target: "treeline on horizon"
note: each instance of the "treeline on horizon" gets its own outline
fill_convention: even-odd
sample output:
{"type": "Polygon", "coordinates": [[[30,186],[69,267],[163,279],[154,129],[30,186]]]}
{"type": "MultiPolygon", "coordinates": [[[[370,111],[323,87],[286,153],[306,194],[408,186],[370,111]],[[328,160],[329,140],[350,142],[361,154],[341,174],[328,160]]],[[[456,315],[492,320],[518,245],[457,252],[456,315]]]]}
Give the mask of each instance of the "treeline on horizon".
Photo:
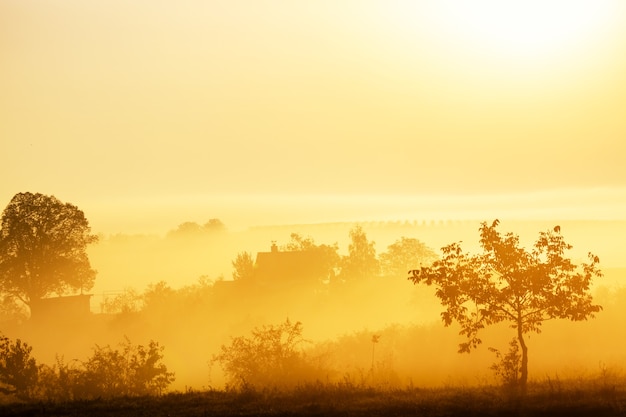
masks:
{"type": "MultiPolygon", "coordinates": [[[[479,250],[476,234],[480,221],[476,220],[455,221],[377,221],[290,225],[255,226],[243,231],[230,231],[227,225],[216,218],[205,222],[183,222],[163,235],[149,234],[128,234],[120,233],[101,235],[98,244],[88,247],[89,257],[98,271],[98,277],[93,292],[96,297],[124,291],[130,282],[139,291],[156,282],[165,281],[176,287],[194,283],[201,275],[215,279],[232,280],[232,262],[240,252],[245,251],[255,256],[258,252],[269,251],[272,240],[283,243],[289,240],[291,233],[314,239],[317,244],[338,245],[340,255],[346,254],[349,243],[349,230],[359,225],[374,243],[378,253],[402,236],[416,238],[435,251],[452,242],[461,241],[467,251],[479,250]]],[[[604,269],[626,267],[622,249],[626,244],[626,221],[598,220],[569,220],[560,222],[548,220],[508,220],[503,222],[509,230],[516,231],[531,244],[538,230],[544,230],[560,224],[573,246],[573,258],[585,259],[587,245],[593,245],[594,252],[600,255],[604,269]]],[[[93,303],[94,311],[98,311],[101,299],[93,303]]]]}

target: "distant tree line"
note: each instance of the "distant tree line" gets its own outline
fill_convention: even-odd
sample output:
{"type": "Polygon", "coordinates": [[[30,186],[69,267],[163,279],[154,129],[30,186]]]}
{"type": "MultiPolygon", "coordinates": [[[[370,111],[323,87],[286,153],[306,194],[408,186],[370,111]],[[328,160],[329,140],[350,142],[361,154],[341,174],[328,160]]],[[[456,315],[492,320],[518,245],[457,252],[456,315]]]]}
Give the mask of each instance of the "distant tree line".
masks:
{"type": "MultiPolygon", "coordinates": [[[[415,238],[402,237],[392,244],[388,246],[387,251],[377,255],[374,241],[369,240],[361,225],[357,225],[349,231],[350,242],[347,255],[340,256],[338,244],[316,244],[312,237],[304,237],[297,233],[292,233],[289,242],[281,246],[279,250],[305,252],[319,254],[314,258],[321,260],[325,273],[323,278],[332,284],[348,284],[375,278],[382,278],[395,279],[405,277],[408,270],[412,269],[417,265],[428,265],[438,258],[436,253],[422,242],[415,238]]],[[[232,262],[233,272],[232,276],[234,280],[254,279],[255,269],[253,254],[247,252],[240,252],[232,262]]]]}

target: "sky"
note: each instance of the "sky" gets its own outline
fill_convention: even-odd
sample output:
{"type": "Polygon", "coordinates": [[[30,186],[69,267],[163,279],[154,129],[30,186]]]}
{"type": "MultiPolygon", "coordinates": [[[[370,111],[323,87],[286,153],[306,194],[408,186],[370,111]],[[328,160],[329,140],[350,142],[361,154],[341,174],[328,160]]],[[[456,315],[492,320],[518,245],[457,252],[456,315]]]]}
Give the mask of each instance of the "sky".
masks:
{"type": "Polygon", "coordinates": [[[28,191],[51,194],[84,210],[95,232],[163,232],[183,222],[221,218],[227,226],[396,218],[516,216],[563,218],[626,218],[626,3],[619,1],[462,1],[340,0],[156,1],[0,0],[0,206],[7,204],[15,193],[28,191]]]}

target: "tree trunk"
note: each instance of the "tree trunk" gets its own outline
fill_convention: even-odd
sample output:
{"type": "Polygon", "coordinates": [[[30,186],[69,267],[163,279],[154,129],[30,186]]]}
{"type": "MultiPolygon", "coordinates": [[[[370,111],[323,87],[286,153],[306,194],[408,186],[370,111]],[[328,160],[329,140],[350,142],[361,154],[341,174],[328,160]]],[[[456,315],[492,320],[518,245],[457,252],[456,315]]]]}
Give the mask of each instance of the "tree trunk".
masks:
{"type": "Polygon", "coordinates": [[[521,395],[525,395],[528,376],[528,348],[524,341],[521,320],[519,320],[517,324],[518,335],[518,339],[520,346],[522,350],[522,356],[520,374],[519,384],[520,390],[521,395]]]}

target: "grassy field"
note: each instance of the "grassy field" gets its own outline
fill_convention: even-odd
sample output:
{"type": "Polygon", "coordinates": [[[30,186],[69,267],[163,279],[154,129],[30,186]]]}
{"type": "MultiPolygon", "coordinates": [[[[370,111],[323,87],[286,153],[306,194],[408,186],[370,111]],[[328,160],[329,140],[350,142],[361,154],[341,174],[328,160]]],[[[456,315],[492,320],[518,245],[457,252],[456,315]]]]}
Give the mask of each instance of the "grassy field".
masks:
{"type": "Polygon", "coordinates": [[[321,386],[305,386],[286,393],[268,391],[225,392],[220,391],[172,393],[159,397],[145,397],[102,399],[61,403],[13,403],[0,406],[0,415],[5,416],[250,416],[262,415],[271,416],[443,416],[626,416],[626,386],[594,386],[582,387],[578,384],[564,384],[559,382],[531,385],[526,398],[522,401],[496,387],[449,388],[431,389],[410,389],[387,391],[321,386]]]}

